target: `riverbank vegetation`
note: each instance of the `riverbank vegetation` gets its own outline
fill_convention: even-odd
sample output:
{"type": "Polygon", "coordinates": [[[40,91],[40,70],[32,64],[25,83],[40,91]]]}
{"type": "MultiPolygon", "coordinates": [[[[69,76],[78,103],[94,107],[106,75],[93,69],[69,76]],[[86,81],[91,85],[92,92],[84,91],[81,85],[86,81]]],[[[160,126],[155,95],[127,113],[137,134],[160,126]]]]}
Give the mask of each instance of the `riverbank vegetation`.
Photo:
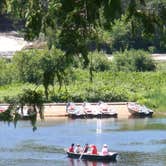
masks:
{"type": "MultiPolygon", "coordinates": [[[[91,81],[90,76],[89,69],[84,69],[84,65],[81,61],[75,60],[73,66],[67,66],[68,70],[65,67],[65,63],[61,64],[62,66],[57,68],[57,63],[53,64],[55,58],[52,53],[51,56],[46,56],[47,50],[31,50],[29,51],[23,51],[18,53],[10,60],[1,59],[0,61],[3,61],[3,68],[1,76],[0,97],[0,102],[10,101],[18,96],[25,89],[30,89],[43,92],[43,97],[45,93],[44,102],[65,102],[70,101],[81,102],[85,101],[96,102],[100,100],[108,102],[134,101],[143,104],[160,111],[165,111],[166,106],[164,100],[166,92],[165,86],[166,82],[165,72],[158,67],[159,63],[156,64],[149,55],[148,53],[140,50],[120,52],[115,53],[114,57],[110,62],[104,53],[97,52],[88,54],[91,61],[89,65],[92,69],[93,77],[93,81],[91,81]],[[59,69],[65,73],[65,77],[60,78],[58,74],[59,69]],[[47,64],[43,68],[43,61],[47,64]],[[50,63],[47,63],[43,60],[46,60],[50,63]],[[45,72],[47,76],[45,79],[45,72]],[[11,78],[9,79],[10,74],[11,78]]],[[[63,57],[63,52],[57,52],[53,51],[55,56],[60,57],[60,53],[63,57]]]]}

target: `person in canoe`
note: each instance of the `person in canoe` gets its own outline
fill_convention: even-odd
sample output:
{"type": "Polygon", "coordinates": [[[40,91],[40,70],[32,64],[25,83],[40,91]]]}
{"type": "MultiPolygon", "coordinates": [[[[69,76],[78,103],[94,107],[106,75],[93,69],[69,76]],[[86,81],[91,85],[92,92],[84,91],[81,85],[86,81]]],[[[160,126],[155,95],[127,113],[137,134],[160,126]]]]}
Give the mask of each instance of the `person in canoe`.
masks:
{"type": "Polygon", "coordinates": [[[82,153],[83,151],[82,146],[81,148],[80,144],[77,144],[74,150],[75,153],[82,153]]]}
{"type": "Polygon", "coordinates": [[[74,143],[72,143],[68,150],[69,152],[74,153],[74,143]]]}
{"type": "Polygon", "coordinates": [[[86,142],[83,152],[83,153],[87,153],[89,148],[89,146],[86,142]]]}
{"type": "Polygon", "coordinates": [[[98,154],[97,147],[93,144],[88,147],[90,147],[87,152],[88,154],[92,154],[97,155],[98,154]]]}
{"type": "Polygon", "coordinates": [[[108,155],[109,153],[108,147],[107,144],[104,144],[102,148],[102,155],[108,155]]]}
{"type": "Polygon", "coordinates": [[[96,154],[98,154],[97,147],[94,145],[92,145],[91,149],[92,147],[92,154],[98,155],[96,154]]]}

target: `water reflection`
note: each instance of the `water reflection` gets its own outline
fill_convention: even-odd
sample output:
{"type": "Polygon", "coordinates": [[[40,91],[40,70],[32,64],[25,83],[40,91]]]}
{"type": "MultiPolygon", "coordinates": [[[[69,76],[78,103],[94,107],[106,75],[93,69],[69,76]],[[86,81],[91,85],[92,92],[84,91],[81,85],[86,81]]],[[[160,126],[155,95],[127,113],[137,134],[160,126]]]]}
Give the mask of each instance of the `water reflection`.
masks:
{"type": "Polygon", "coordinates": [[[110,162],[110,163],[99,162],[93,161],[82,160],[76,159],[74,159],[68,158],[68,166],[112,166],[115,164],[110,162]]]}

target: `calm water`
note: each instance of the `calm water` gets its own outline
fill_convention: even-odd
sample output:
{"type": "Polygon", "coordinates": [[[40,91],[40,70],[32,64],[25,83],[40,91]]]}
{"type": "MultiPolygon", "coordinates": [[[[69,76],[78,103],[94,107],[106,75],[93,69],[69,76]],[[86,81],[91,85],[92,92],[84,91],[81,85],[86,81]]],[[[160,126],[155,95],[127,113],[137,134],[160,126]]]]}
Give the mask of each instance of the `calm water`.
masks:
{"type": "Polygon", "coordinates": [[[13,124],[8,124],[0,121],[0,166],[47,166],[117,166],[166,166],[166,118],[154,118],[152,119],[131,119],[127,120],[109,119],[105,119],[99,120],[95,119],[83,120],[77,120],[63,119],[46,122],[38,122],[38,128],[34,133],[29,121],[19,121],[15,129],[13,124]],[[66,157],[63,149],[67,147],[72,143],[79,143],[83,145],[86,143],[92,143],[97,144],[99,151],[104,143],[109,144],[109,149],[119,152],[118,161],[115,163],[103,163],[87,162],[79,160],[72,160],[66,157]]]}

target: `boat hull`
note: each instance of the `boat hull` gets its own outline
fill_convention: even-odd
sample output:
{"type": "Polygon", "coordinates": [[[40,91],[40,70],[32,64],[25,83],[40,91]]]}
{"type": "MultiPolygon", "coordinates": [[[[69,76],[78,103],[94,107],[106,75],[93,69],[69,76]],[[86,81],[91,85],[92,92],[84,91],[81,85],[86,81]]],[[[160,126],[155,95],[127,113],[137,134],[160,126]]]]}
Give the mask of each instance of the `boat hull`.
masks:
{"type": "Polygon", "coordinates": [[[74,119],[84,119],[99,118],[117,118],[118,116],[118,114],[116,113],[112,114],[79,114],[81,115],[75,114],[68,114],[68,117],[74,119]]]}
{"type": "Polygon", "coordinates": [[[70,158],[79,159],[93,161],[100,161],[105,162],[109,162],[113,161],[112,162],[116,161],[116,160],[118,153],[116,153],[116,152],[109,155],[105,155],[103,156],[104,155],[99,155],[85,154],[79,154],[67,152],[68,157],[70,158]]]}

